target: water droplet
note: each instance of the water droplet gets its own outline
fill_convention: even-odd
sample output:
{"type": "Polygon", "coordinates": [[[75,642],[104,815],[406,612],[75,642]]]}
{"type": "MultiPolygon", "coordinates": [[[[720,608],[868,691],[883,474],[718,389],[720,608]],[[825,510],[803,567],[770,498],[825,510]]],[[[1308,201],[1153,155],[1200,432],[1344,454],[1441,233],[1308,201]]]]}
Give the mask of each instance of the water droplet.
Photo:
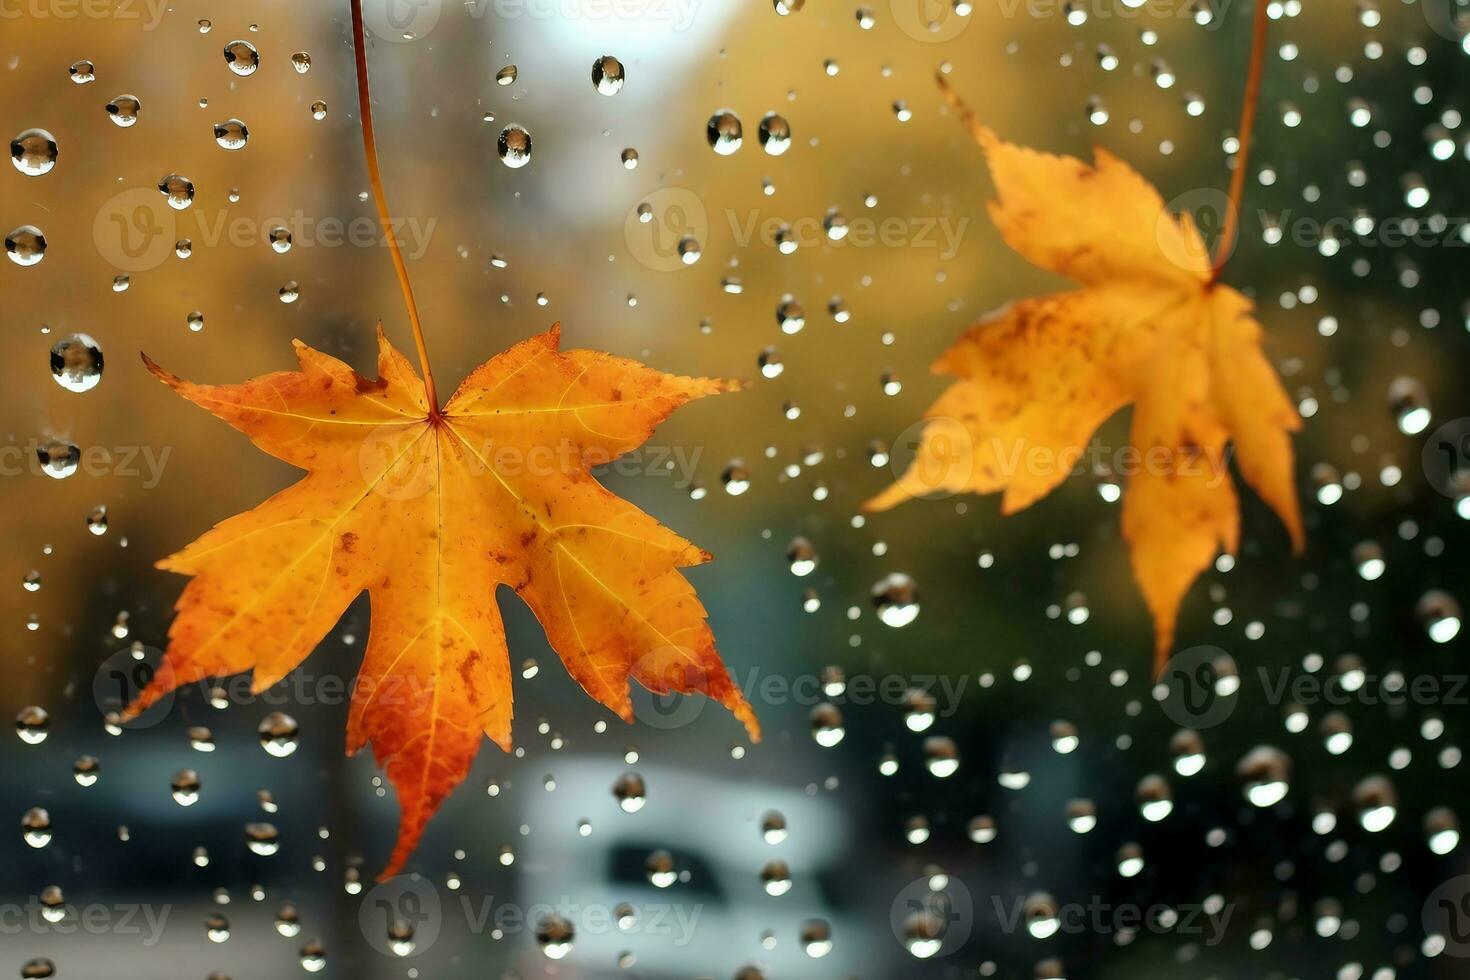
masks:
{"type": "Polygon", "coordinates": [[[100,763],[96,757],[89,755],[82,755],[74,762],[73,769],[74,779],[80,786],[87,787],[95,784],[100,775],[100,763]]]}
{"type": "Polygon", "coordinates": [[[778,325],[783,333],[790,335],[798,333],[804,328],[805,322],[804,308],[797,300],[788,294],[783,297],[781,302],[778,306],[775,314],[778,325]]]}
{"type": "Polygon", "coordinates": [[[678,879],[678,874],[672,854],[666,850],[659,849],[651,852],[645,861],[645,875],[650,883],[659,888],[667,888],[673,885],[678,879]]]}
{"type": "Polygon", "coordinates": [[[299,74],[305,74],[310,70],[312,63],[311,57],[309,53],[305,51],[297,51],[291,57],[291,63],[294,70],[299,74]]]}
{"type": "Polygon", "coordinates": [[[50,371],[57,384],[73,392],[85,392],[95,387],[100,381],[103,369],[103,356],[98,343],[88,335],[77,333],[57,341],[50,350],[50,371]]]}
{"type": "Polygon", "coordinates": [[[625,68],[619,59],[612,55],[603,55],[593,63],[591,75],[592,81],[597,91],[604,96],[611,96],[617,94],[623,86],[625,79],[625,68]]]}
{"type": "Polygon", "coordinates": [[[216,912],[207,916],[204,923],[207,937],[211,942],[222,943],[230,939],[230,924],[228,918],[222,914],[216,912]]]}
{"type": "Polygon", "coordinates": [[[1371,833],[1377,833],[1386,830],[1397,817],[1398,798],[1396,790],[1391,782],[1382,776],[1371,776],[1359,783],[1353,790],[1352,798],[1362,827],[1371,833]]]}
{"type": "Polygon", "coordinates": [[[277,933],[286,938],[293,938],[301,932],[299,913],[294,904],[288,902],[281,905],[277,911],[274,923],[277,933]]]}
{"type": "Polygon", "coordinates": [[[759,142],[767,154],[777,156],[784,154],[791,146],[792,138],[789,124],[785,118],[777,113],[772,112],[766,114],[760,122],[758,132],[759,142]]]}
{"type": "Polygon", "coordinates": [[[312,941],[303,946],[299,952],[299,961],[303,969],[309,972],[320,972],[326,967],[327,954],[325,949],[319,941],[312,941]]]}
{"type": "Polygon", "coordinates": [[[49,813],[46,809],[39,807],[33,807],[24,812],[21,823],[23,838],[28,845],[34,848],[43,848],[52,840],[52,826],[49,813]]]}
{"type": "Polygon", "coordinates": [[[523,167],[530,162],[532,150],[532,139],[530,134],[523,126],[511,124],[502,129],[497,142],[497,152],[502,162],[508,167],[515,169],[523,167]]]}
{"type": "Polygon", "coordinates": [[[220,147],[229,150],[237,150],[245,147],[249,137],[248,128],[244,122],[237,118],[231,118],[221,122],[215,123],[213,127],[215,140],[220,147]]]}
{"type": "Polygon", "coordinates": [[[327,116],[328,110],[327,102],[320,100],[314,100],[310,107],[310,112],[314,120],[322,120],[327,116]]]}
{"type": "Polygon", "coordinates": [[[80,449],[75,445],[61,440],[53,439],[38,446],[36,452],[43,472],[55,479],[64,479],[73,475],[79,467],[81,455],[80,449]]]}
{"type": "Polygon", "coordinates": [[[1427,390],[1422,383],[1413,378],[1398,377],[1390,385],[1388,391],[1389,404],[1397,425],[1403,434],[1412,436],[1422,433],[1430,424],[1432,417],[1427,390]]]}
{"type": "Polygon", "coordinates": [[[113,122],[120,127],[127,128],[132,126],[137,122],[141,108],[141,102],[136,96],[129,94],[124,94],[118,96],[108,103],[105,108],[113,122]]]}
{"type": "Polygon", "coordinates": [[[787,863],[779,859],[772,859],[763,866],[761,872],[761,878],[764,889],[769,896],[778,897],[787,893],[792,888],[791,872],[787,863]]]}
{"type": "Polygon", "coordinates": [[[810,715],[810,726],[813,739],[823,748],[830,748],[841,742],[846,734],[841,711],[834,705],[828,702],[824,702],[814,707],[810,715]]]}
{"type": "Polygon", "coordinates": [[[78,60],[69,67],[69,75],[72,81],[77,84],[86,84],[95,80],[95,65],[89,60],[78,60]]]}
{"type": "Polygon", "coordinates": [[[551,959],[562,959],[571,951],[574,938],[574,929],[572,923],[564,917],[555,913],[549,913],[539,919],[535,928],[535,938],[544,955],[551,959]]]}
{"type": "Polygon", "coordinates": [[[251,42],[243,40],[233,40],[224,47],[223,52],[225,60],[231,71],[240,76],[248,76],[252,74],[258,69],[260,60],[258,51],[251,42]]]}
{"type": "Polygon", "coordinates": [[[885,625],[895,628],[900,628],[912,623],[919,613],[920,607],[917,586],[911,577],[902,573],[892,573],[875,583],[871,590],[872,602],[879,618],[885,625]]]}
{"type": "Polygon", "coordinates": [[[62,922],[66,918],[65,896],[60,886],[52,884],[44,887],[39,896],[42,907],[42,916],[48,922],[53,923],[62,922]]]}
{"type": "Polygon", "coordinates": [[[502,86],[508,86],[512,84],[517,80],[518,74],[518,69],[516,65],[512,64],[502,68],[496,73],[495,78],[497,85],[502,86]]]}
{"type": "Polygon", "coordinates": [[[1284,752],[1272,746],[1262,745],[1251,750],[1237,763],[1236,774],[1243,784],[1243,790],[1247,800],[1257,807],[1266,808],[1274,806],[1285,798],[1290,791],[1291,760],[1284,752]]]}
{"type": "Polygon", "coordinates": [[[54,168],[59,152],[54,137],[46,130],[35,128],[20,132],[10,143],[10,150],[13,164],[19,172],[28,176],[40,176],[48,173],[54,168]]]}
{"type": "Polygon", "coordinates": [[[23,225],[16,228],[5,237],[5,247],[7,255],[13,262],[22,267],[34,266],[43,259],[47,244],[44,234],[39,228],[31,225],[23,225]]]}
{"type": "Polygon", "coordinates": [[[158,185],[159,191],[165,195],[169,206],[175,210],[184,210],[192,206],[195,195],[195,188],[193,182],[188,178],[175,173],[171,173],[162,178],[158,185]]]}
{"type": "Polygon", "coordinates": [[[267,715],[260,723],[257,729],[261,744],[268,754],[281,758],[291,755],[297,749],[299,742],[299,727],[294,718],[284,712],[276,711],[267,715]]]}
{"type": "Polygon", "coordinates": [[[252,822],[245,825],[245,830],[248,848],[252,853],[262,856],[271,856],[279,850],[280,843],[278,830],[273,824],[265,822],[252,822]]]}
{"type": "Polygon", "coordinates": [[[815,570],[819,561],[819,556],[810,541],[803,537],[798,536],[791,541],[786,550],[786,556],[791,573],[798,577],[805,577],[815,570]]]}
{"type": "Polygon", "coordinates": [[[182,769],[175,773],[171,781],[171,793],[175,802],[181,806],[190,806],[199,800],[201,786],[200,779],[197,772],[191,769],[182,769]]]}
{"type": "Polygon", "coordinates": [[[799,932],[799,942],[807,956],[814,958],[820,958],[826,956],[833,948],[830,926],[827,921],[820,919],[808,919],[801,924],[799,932]]]}
{"type": "Polygon", "coordinates": [[[1436,643],[1446,643],[1458,636],[1461,626],[1461,611],[1458,601],[1446,592],[1437,589],[1426,592],[1416,605],[1416,615],[1431,640],[1436,643]]]}
{"type": "Polygon", "coordinates": [[[938,778],[947,778],[955,773],[961,764],[957,747],[952,739],[942,736],[931,736],[924,739],[923,752],[926,766],[930,774],[938,778]]]}
{"type": "Polygon", "coordinates": [[[646,786],[642,777],[634,772],[625,772],[616,779],[612,791],[620,807],[624,812],[633,813],[641,809],[646,804],[646,786]]]}
{"type": "Polygon", "coordinates": [[[761,834],[767,844],[775,845],[784,842],[789,834],[786,819],[782,813],[773,810],[765,813],[761,820],[761,834]]]}
{"type": "Polygon", "coordinates": [[[719,109],[709,119],[707,125],[707,140],[712,149],[719,155],[731,155],[739,149],[743,140],[743,128],[739,119],[733,111],[728,109],[719,109]]]}
{"type": "Polygon", "coordinates": [[[726,493],[732,496],[739,496],[745,493],[750,487],[750,474],[741,460],[732,460],[721,473],[721,481],[726,493]]]}
{"type": "Polygon", "coordinates": [[[35,745],[45,741],[49,731],[49,715],[41,706],[31,705],[21,709],[16,718],[16,728],[18,737],[26,744],[35,745]]]}

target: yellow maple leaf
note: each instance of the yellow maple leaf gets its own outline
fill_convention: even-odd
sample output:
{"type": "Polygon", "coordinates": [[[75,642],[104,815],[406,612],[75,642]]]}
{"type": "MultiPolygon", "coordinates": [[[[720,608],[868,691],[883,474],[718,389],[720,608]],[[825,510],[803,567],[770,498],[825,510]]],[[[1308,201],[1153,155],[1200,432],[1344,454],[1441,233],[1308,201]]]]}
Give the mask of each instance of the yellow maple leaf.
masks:
{"type": "Polygon", "coordinates": [[[1279,515],[1299,551],[1304,537],[1295,489],[1290,435],[1301,420],[1261,348],[1262,331],[1247,297],[1217,281],[1207,249],[1188,214],[1173,215],[1153,186],[1121,160],[1099,147],[1094,165],[1009,144],[977,122],[940,77],[941,86],[984,151],[998,195],[988,209],[1005,242],[1032,263],[1078,282],[1080,289],[1014,303],[978,322],[934,363],[934,371],[957,379],[928,410],[914,460],[897,482],[864,505],[869,510],[884,510],[911,498],[960,492],[1003,493],[1002,512],[1013,514],[1045,496],[1073,470],[1099,426],[1124,406],[1133,406],[1122,523],[1134,573],[1155,622],[1157,670],[1171,650],[1179,605],[1191,584],[1223,549],[1234,553],[1240,536],[1238,504],[1229,473],[1228,442],[1244,479],[1279,515]]]}
{"type": "Polygon", "coordinates": [[[160,671],[128,710],[133,716],[181,684],[252,669],[256,693],[277,682],[305,658],[364,589],[371,597],[370,637],[350,707],[346,747],[352,753],[369,743],[397,790],[402,814],[396,847],[383,876],[397,872],[443,799],[466,775],[484,734],[508,751],[511,745],[512,690],[505,633],[495,600],[497,586],[510,586],[531,607],[570,673],[592,697],[632,722],[629,677],[657,693],[701,693],[726,705],[758,740],[759,723],[718,657],[702,604],[679,570],[712,557],[602,487],[589,470],[641,445],[657,424],[689,400],[731,389],[731,382],[668,375],[601,352],[558,349],[558,326],[481,364],[440,411],[430,404],[423,381],[379,329],[378,380],[366,380],[341,361],[296,342],[299,371],[269,374],[238,385],[208,386],[180,380],[143,357],[150,370],[173,389],[248,435],[258,448],[309,472],[301,481],[245,513],[228,519],[158,566],[193,577],[180,598],[160,671]]]}

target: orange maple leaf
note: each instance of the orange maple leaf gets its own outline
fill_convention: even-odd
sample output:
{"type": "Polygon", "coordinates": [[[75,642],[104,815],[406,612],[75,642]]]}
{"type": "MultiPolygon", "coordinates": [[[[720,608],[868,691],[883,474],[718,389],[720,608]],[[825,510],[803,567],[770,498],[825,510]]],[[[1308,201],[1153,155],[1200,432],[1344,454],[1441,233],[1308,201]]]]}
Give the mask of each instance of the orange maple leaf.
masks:
{"type": "Polygon", "coordinates": [[[932,406],[911,466],[896,483],[864,505],[869,510],[884,510],[908,499],[939,493],[1003,491],[1002,511],[1009,515],[1045,496],[1072,471],[1099,425],[1130,404],[1132,459],[1121,521],[1134,573],[1155,622],[1157,670],[1172,647],[1179,605],[1191,584],[1223,548],[1233,554],[1239,539],[1239,514],[1225,446],[1230,442],[1243,477],[1279,515],[1299,551],[1303,542],[1289,433],[1300,429],[1300,418],[1261,348],[1262,331],[1248,298],[1216,281],[1207,249],[1188,213],[1174,216],[1153,186],[1121,160],[1098,147],[1094,165],[1009,144],[975,120],[940,76],[941,86],[984,151],[998,194],[988,209],[1006,244],[1034,264],[1079,282],[1081,289],[1017,302],[976,323],[934,363],[934,371],[958,378],[932,406]]]}
{"type": "Polygon", "coordinates": [[[379,329],[378,380],[366,380],[342,362],[296,341],[300,370],[269,374],[239,385],[199,386],[169,374],[144,356],[150,370],[173,389],[243,432],[263,451],[308,471],[307,477],[252,510],[226,520],[157,567],[194,577],[179,599],[160,671],[128,710],[134,715],[183,683],[252,669],[255,693],[277,682],[301,662],[364,589],[371,593],[370,637],[350,707],[346,748],[352,754],[368,743],[397,790],[402,813],[397,844],[382,876],[394,875],[415,847],[431,814],[467,774],[484,733],[507,751],[511,745],[512,691],[505,632],[495,601],[496,586],[509,585],[532,609],[570,673],[591,696],[631,723],[630,676],[654,692],[701,693],[726,705],[758,741],[757,719],[719,659],[703,606],[679,570],[712,557],[601,486],[589,470],[642,444],[657,424],[689,400],[732,389],[732,382],[666,375],[632,361],[589,350],[558,351],[558,326],[492,357],[471,374],[441,411],[430,404],[423,381],[379,329]]]}

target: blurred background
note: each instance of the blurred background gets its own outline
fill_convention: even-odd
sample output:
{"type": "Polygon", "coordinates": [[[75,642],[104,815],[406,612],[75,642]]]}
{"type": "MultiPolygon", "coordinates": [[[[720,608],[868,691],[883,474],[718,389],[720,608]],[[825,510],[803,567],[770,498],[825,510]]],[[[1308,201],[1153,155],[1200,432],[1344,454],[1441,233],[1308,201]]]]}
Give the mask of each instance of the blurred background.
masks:
{"type": "MultiPolygon", "coordinates": [[[[373,0],[366,11],[379,150],[441,389],[508,345],[561,321],[566,345],[600,348],[673,373],[746,378],[747,390],[683,408],[608,485],[717,556],[692,572],[730,669],[761,717],[767,738],[753,747],[721,708],[643,698],[630,728],[580,693],[516,597],[502,594],[516,678],[516,751],[488,746],[430,827],[405,876],[375,885],[397,826],[396,802],[369,757],[343,757],[347,691],[361,655],[368,610],[362,599],[297,674],[257,697],[242,677],[188,689],[124,729],[104,723],[156,662],[182,581],[152,562],[295,480],[294,472],[148,377],[138,352],[193,380],[222,383],[290,367],[295,337],[372,373],[374,324],[408,350],[408,324],[374,215],[360,141],[347,2],[0,0],[0,116],[16,165],[0,177],[3,454],[1,704],[18,726],[2,747],[0,969],[33,977],[637,977],[1372,978],[1470,976],[1470,880],[1458,829],[1468,708],[1464,636],[1467,434],[1467,59],[1456,0],[1276,1],[1240,242],[1225,279],[1257,300],[1269,353],[1306,420],[1295,449],[1310,542],[1296,557],[1274,517],[1246,493],[1241,554],[1200,579],[1182,610],[1177,677],[1154,689],[1149,622],[1128,570],[1112,477],[1084,471],[1028,511],[1003,520],[989,497],[920,501],[864,519],[858,507],[905,465],[921,414],[946,384],[927,365],[983,312],[1060,284],[1006,249],[985,217],[991,187],[978,150],[936,93],[937,69],[1002,136],[1057,153],[1116,152],[1205,225],[1228,179],[1250,37],[1248,0],[880,0],[869,6],[688,0],[373,0]],[[514,124],[530,134],[530,159],[502,159],[501,133],[514,124]],[[600,93],[592,67],[608,54],[626,79],[600,93]]],[[[1120,446],[1126,417],[1104,427],[1099,446],[1120,446]]]]}

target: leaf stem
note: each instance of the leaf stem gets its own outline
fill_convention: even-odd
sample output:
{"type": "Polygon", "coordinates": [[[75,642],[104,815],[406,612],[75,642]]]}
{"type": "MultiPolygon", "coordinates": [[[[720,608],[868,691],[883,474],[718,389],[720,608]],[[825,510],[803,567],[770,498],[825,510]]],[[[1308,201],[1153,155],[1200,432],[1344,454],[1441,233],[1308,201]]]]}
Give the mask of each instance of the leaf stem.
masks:
{"type": "Polygon", "coordinates": [[[431,371],[422,327],[405,263],[395,233],[387,202],[375,141],[361,0],[351,0],[351,14],[356,73],[356,82],[364,149],[373,196],[408,314],[420,364],[431,418],[439,416],[439,407],[434,379],[431,371]]]}
{"type": "Polygon", "coordinates": [[[1252,45],[1238,135],[1239,146],[1229,188],[1229,196],[1222,233],[1218,243],[1212,268],[1211,281],[1217,281],[1225,264],[1234,250],[1239,224],[1239,213],[1242,202],[1266,51],[1268,21],[1266,0],[1256,0],[1252,32],[1252,45]]]}

